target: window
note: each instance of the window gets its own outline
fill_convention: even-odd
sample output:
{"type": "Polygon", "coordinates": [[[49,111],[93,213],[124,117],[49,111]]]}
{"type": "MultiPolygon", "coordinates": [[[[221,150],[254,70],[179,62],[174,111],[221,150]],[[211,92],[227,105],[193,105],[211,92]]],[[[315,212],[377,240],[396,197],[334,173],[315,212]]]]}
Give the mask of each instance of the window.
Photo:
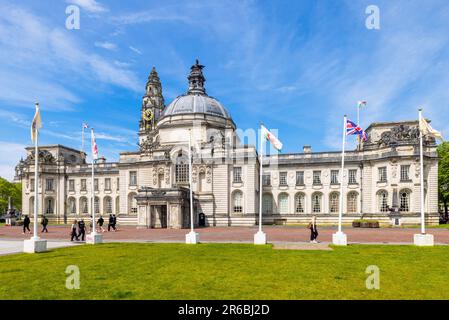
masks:
{"type": "Polygon", "coordinates": [[[379,182],[387,182],[387,168],[385,167],[381,167],[379,168],[378,169],[378,178],[379,182]]]}
{"type": "Polygon", "coordinates": [[[86,197],[82,197],[80,200],[80,207],[81,211],[83,214],[87,214],[89,209],[88,208],[88,202],[86,197]]]}
{"type": "Polygon", "coordinates": [[[299,186],[305,185],[304,184],[304,171],[296,171],[296,185],[299,186]]]}
{"type": "Polygon", "coordinates": [[[410,169],[410,165],[401,165],[400,168],[400,180],[403,181],[409,181],[410,179],[409,175],[410,169]]]}
{"type": "Polygon", "coordinates": [[[94,199],[94,207],[95,213],[100,213],[100,210],[99,199],[100,198],[96,197],[94,199]]]}
{"type": "Polygon", "coordinates": [[[115,206],[115,211],[116,215],[120,214],[120,197],[118,196],[116,197],[115,206]]]}
{"type": "Polygon", "coordinates": [[[288,214],[288,194],[283,193],[279,195],[279,213],[282,214],[288,214]]]}
{"type": "Polygon", "coordinates": [[[181,162],[182,163],[176,164],[175,169],[175,174],[176,182],[179,183],[188,183],[189,181],[189,165],[181,162]]]}
{"type": "Polygon", "coordinates": [[[134,193],[130,193],[128,196],[128,209],[129,214],[137,214],[137,201],[135,197],[137,195],[134,193]]]}
{"type": "Polygon", "coordinates": [[[137,172],[135,171],[130,171],[129,174],[129,185],[132,186],[137,186],[137,172]]]}
{"type": "Polygon", "coordinates": [[[69,182],[69,190],[70,192],[74,192],[75,190],[75,181],[72,179],[70,179],[69,182]]]}
{"type": "Polygon", "coordinates": [[[87,191],[87,188],[86,179],[81,179],[81,191],[87,191]]]}
{"type": "Polygon", "coordinates": [[[111,189],[111,179],[109,178],[105,178],[105,190],[110,191],[111,189]]]}
{"type": "Polygon", "coordinates": [[[351,184],[356,184],[357,182],[357,169],[350,169],[348,172],[349,176],[348,174],[348,183],[351,184]]]}
{"type": "Polygon", "coordinates": [[[280,172],[279,175],[279,185],[282,186],[287,186],[287,172],[280,172]]]}
{"type": "Polygon", "coordinates": [[[295,212],[298,213],[304,213],[305,203],[305,198],[304,194],[300,193],[297,193],[295,197],[295,212]]]}
{"type": "Polygon", "coordinates": [[[332,192],[329,197],[329,208],[331,213],[338,213],[339,211],[339,194],[336,192],[332,192]]]}
{"type": "Polygon", "coordinates": [[[321,171],[313,171],[313,184],[316,185],[321,185],[321,171]]]}
{"type": "Polygon", "coordinates": [[[35,190],[35,179],[30,179],[30,191],[34,192],[35,190]]]}
{"type": "Polygon", "coordinates": [[[271,178],[270,174],[263,174],[262,179],[263,186],[270,186],[271,184],[271,178]]]}
{"type": "Polygon", "coordinates": [[[95,178],[94,181],[94,189],[95,191],[99,191],[99,182],[98,178],[95,178]]]}
{"type": "Polygon", "coordinates": [[[34,215],[34,197],[30,197],[29,200],[29,213],[34,215]]]}
{"type": "Polygon", "coordinates": [[[48,214],[53,214],[54,212],[54,202],[53,198],[50,197],[45,199],[45,213],[48,214]]]}
{"type": "Polygon", "coordinates": [[[262,198],[262,210],[263,214],[272,214],[273,210],[273,199],[271,195],[272,194],[264,194],[262,198]]]}
{"type": "Polygon", "coordinates": [[[76,203],[75,198],[71,197],[70,199],[69,197],[68,205],[68,209],[71,214],[76,214],[76,203]]]}
{"type": "Polygon", "coordinates": [[[409,191],[405,190],[404,190],[400,192],[400,206],[399,210],[402,212],[409,212],[410,210],[410,195],[409,191]]]}
{"type": "Polygon", "coordinates": [[[117,183],[116,188],[117,191],[121,190],[120,189],[120,180],[121,179],[117,178],[116,183],[117,183]]]}
{"type": "Polygon", "coordinates": [[[331,184],[338,184],[338,178],[339,170],[331,170],[331,184]]]}
{"type": "Polygon", "coordinates": [[[242,168],[240,167],[234,167],[233,170],[233,182],[236,183],[241,183],[242,181],[242,168]]]}
{"type": "Polygon", "coordinates": [[[46,180],[46,186],[45,190],[48,191],[53,191],[54,189],[54,180],[53,178],[49,178],[47,179],[46,180]]]}
{"type": "Polygon", "coordinates": [[[312,195],[312,211],[315,213],[320,213],[321,211],[321,202],[322,198],[321,194],[317,193],[316,193],[312,195]]]}
{"type": "Polygon", "coordinates": [[[108,214],[112,214],[112,198],[108,196],[104,198],[104,211],[108,214]]]}
{"type": "Polygon", "coordinates": [[[357,211],[357,199],[358,197],[356,192],[349,192],[347,198],[347,212],[350,213],[356,213],[357,211]]]}
{"type": "Polygon", "coordinates": [[[235,193],[234,191],[233,202],[233,212],[236,213],[242,213],[243,211],[242,202],[243,198],[242,193],[243,192],[237,191],[235,193]]]}
{"type": "Polygon", "coordinates": [[[388,212],[388,193],[385,191],[380,191],[378,194],[378,201],[379,211],[382,212],[388,212]]]}

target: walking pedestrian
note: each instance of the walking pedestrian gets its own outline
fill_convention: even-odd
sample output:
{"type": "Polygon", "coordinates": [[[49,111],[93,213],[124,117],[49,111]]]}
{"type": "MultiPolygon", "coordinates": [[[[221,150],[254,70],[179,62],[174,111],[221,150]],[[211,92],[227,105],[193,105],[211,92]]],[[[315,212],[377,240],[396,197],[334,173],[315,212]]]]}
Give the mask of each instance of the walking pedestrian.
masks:
{"type": "Polygon", "coordinates": [[[75,237],[76,241],[79,241],[78,234],[78,225],[77,220],[74,220],[71,226],[71,240],[72,242],[75,237]]]}
{"type": "Polygon", "coordinates": [[[29,215],[25,215],[23,223],[23,233],[24,235],[27,229],[28,231],[28,233],[31,234],[30,227],[29,229],[30,223],[31,222],[29,217],[27,216],[29,215]]]}
{"type": "Polygon", "coordinates": [[[310,240],[311,243],[318,243],[317,239],[316,241],[318,234],[316,221],[316,217],[315,214],[312,218],[311,222],[309,223],[308,227],[310,230],[311,231],[310,240]]]}
{"type": "Polygon", "coordinates": [[[104,221],[103,217],[100,214],[99,220],[98,218],[97,223],[100,228],[100,232],[104,232],[105,231],[103,227],[104,221]]]}
{"type": "Polygon", "coordinates": [[[48,226],[48,220],[45,216],[44,214],[41,221],[42,228],[42,232],[41,230],[42,234],[44,232],[48,233],[47,224],[48,226]]]}
{"type": "Polygon", "coordinates": [[[111,227],[113,227],[114,220],[112,214],[109,215],[108,226],[108,232],[110,232],[111,227]]]}
{"type": "Polygon", "coordinates": [[[117,230],[116,225],[117,223],[117,219],[115,213],[113,216],[113,226],[112,226],[114,230],[115,233],[117,230]]]}
{"type": "Polygon", "coordinates": [[[85,241],[86,227],[85,223],[83,219],[81,219],[78,223],[78,230],[79,228],[78,235],[78,239],[81,235],[81,241],[85,241]]]}

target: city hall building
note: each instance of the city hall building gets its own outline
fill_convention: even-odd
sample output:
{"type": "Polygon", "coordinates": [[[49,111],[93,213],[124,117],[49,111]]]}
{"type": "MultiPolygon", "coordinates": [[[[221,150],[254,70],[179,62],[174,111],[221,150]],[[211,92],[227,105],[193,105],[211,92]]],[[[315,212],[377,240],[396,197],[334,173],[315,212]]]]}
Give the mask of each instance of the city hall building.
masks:
{"type": "MultiPolygon", "coordinates": [[[[161,83],[155,68],[151,71],[142,100],[138,150],[121,153],[118,162],[107,162],[104,158],[97,161],[93,186],[91,182],[91,164],[86,163],[86,153],[58,144],[39,147],[39,189],[34,191],[34,147],[26,148],[27,157],[16,166],[16,180],[22,182],[23,214],[33,215],[33,205],[37,196],[39,200],[39,215],[44,214],[52,221],[63,223],[82,217],[89,218],[91,213],[92,186],[94,190],[94,211],[105,216],[116,214],[119,223],[146,228],[186,228],[190,224],[189,170],[188,143],[191,136],[192,152],[192,182],[195,224],[200,214],[204,213],[206,226],[252,226],[258,224],[259,196],[262,192],[263,224],[291,224],[308,222],[312,215],[317,215],[319,223],[336,223],[338,219],[340,183],[344,185],[343,222],[348,223],[361,218],[375,219],[386,225],[418,224],[420,220],[420,191],[419,132],[417,121],[388,122],[373,123],[365,130],[370,138],[355,150],[346,152],[345,171],[341,172],[341,152],[314,152],[308,145],[297,153],[268,155],[263,157],[262,191],[259,186],[259,159],[255,145],[242,145],[236,130],[236,126],[229,112],[221,103],[206,92],[203,68],[197,61],[190,69],[187,92],[165,105],[161,83]]],[[[430,224],[438,224],[438,201],[437,182],[438,162],[435,139],[424,136],[424,180],[426,221],[430,224]]]]}

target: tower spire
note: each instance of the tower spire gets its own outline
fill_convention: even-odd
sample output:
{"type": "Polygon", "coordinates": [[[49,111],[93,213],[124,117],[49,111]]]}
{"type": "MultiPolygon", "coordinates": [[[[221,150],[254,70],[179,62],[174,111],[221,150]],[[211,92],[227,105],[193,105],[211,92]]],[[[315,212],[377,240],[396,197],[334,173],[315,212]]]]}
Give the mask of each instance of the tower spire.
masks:
{"type": "Polygon", "coordinates": [[[188,77],[189,83],[189,87],[188,94],[197,94],[206,95],[206,91],[204,86],[204,82],[206,81],[204,76],[202,70],[204,66],[200,64],[198,59],[196,59],[196,63],[191,67],[191,71],[188,77]]]}

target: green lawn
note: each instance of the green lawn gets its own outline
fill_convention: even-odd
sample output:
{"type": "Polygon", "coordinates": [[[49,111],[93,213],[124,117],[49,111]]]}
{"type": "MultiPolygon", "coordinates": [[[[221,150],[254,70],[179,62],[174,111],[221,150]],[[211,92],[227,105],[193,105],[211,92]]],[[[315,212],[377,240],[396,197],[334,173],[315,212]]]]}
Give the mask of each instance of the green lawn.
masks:
{"type": "Polygon", "coordinates": [[[121,243],[71,247],[40,254],[20,254],[0,257],[0,299],[238,299],[449,299],[449,246],[438,246],[430,248],[422,248],[411,246],[394,246],[354,245],[334,248],[334,251],[312,251],[274,250],[269,246],[258,246],[242,244],[201,244],[197,245],[121,243]],[[380,290],[367,290],[365,286],[365,270],[368,265],[377,265],[380,269],[380,290]],[[66,277],[65,270],[68,265],[79,265],[81,281],[79,290],[69,290],[65,288],[66,277]]]}

